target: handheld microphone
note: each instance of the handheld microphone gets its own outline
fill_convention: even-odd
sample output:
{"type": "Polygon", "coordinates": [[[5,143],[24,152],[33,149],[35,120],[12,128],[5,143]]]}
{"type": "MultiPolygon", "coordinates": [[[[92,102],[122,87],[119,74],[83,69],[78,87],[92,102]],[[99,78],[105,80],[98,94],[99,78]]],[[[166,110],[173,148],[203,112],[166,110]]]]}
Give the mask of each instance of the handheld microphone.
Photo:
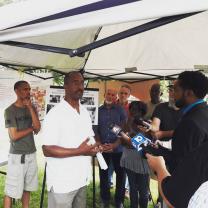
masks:
{"type": "Polygon", "coordinates": [[[111,124],[109,128],[110,128],[111,132],[118,136],[121,136],[124,140],[128,141],[128,145],[130,143],[138,152],[142,153],[143,156],[146,160],[145,153],[147,153],[157,156],[162,156],[167,159],[165,160],[171,160],[169,159],[170,157],[171,151],[168,149],[159,145],[157,145],[148,138],[144,136],[144,135],[140,133],[136,134],[133,138],[131,138],[126,134],[123,132],[120,126],[113,124],[111,124]]]}
{"type": "MultiPolygon", "coordinates": [[[[109,168],[108,167],[105,160],[103,156],[100,152],[97,152],[96,156],[101,169],[105,170],[109,168]]],[[[94,138],[95,137],[89,137],[89,141],[88,144],[90,144],[94,145],[96,142],[94,138]]]]}
{"type": "Polygon", "coordinates": [[[123,131],[120,126],[119,126],[115,124],[111,124],[109,128],[110,128],[111,132],[115,134],[116,136],[120,136],[124,138],[124,139],[129,141],[130,143],[131,141],[132,146],[139,152],[143,149],[149,145],[153,145],[154,143],[149,139],[143,135],[144,134],[139,133],[132,138],[131,138],[125,133],[123,131]]]}
{"type": "Polygon", "coordinates": [[[114,133],[118,138],[120,136],[129,141],[130,140],[132,139],[125,133],[123,131],[120,126],[119,126],[115,124],[110,124],[109,128],[112,133],[114,133]]]}

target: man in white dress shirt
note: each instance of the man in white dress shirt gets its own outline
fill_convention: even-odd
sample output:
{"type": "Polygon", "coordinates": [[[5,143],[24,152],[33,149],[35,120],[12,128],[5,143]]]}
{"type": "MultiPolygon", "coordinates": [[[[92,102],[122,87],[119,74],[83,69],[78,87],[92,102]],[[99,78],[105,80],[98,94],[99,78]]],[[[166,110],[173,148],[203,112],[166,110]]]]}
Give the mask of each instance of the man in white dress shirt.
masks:
{"type": "Polygon", "coordinates": [[[86,208],[86,187],[91,166],[90,155],[95,155],[97,151],[96,145],[89,145],[89,137],[94,136],[90,116],[87,110],[80,103],[80,98],[82,97],[84,89],[84,78],[80,72],[71,72],[66,75],[64,80],[65,98],[58,104],[54,108],[50,110],[45,119],[43,127],[43,152],[47,159],[47,178],[48,200],[48,208],[86,208]]]}

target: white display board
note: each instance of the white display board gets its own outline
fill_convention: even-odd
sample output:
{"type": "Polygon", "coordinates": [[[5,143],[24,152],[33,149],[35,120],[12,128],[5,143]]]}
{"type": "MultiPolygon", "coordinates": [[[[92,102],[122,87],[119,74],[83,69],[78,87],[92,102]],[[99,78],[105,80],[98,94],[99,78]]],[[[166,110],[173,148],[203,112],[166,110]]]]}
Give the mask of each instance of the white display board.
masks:
{"type": "MultiPolygon", "coordinates": [[[[85,105],[91,117],[93,126],[98,124],[98,109],[99,91],[98,89],[88,88],[86,89],[85,90],[82,99],[80,100],[81,104],[85,105]]],[[[50,86],[46,91],[46,113],[64,98],[65,92],[63,87],[55,86],[50,86]]]]}

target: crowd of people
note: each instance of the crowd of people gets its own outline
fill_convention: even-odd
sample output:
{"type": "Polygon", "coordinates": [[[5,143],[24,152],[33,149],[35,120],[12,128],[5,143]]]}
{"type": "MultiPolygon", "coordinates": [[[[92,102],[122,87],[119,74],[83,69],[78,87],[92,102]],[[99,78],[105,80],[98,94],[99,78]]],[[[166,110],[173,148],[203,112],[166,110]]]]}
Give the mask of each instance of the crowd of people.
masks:
{"type": "Polygon", "coordinates": [[[208,78],[200,72],[186,71],[180,74],[177,79],[168,86],[169,92],[169,101],[163,103],[160,98],[161,92],[159,84],[153,84],[150,90],[150,101],[146,103],[142,101],[128,101],[131,91],[130,85],[122,85],[118,90],[107,88],[104,97],[104,103],[99,107],[98,116],[98,125],[93,127],[90,116],[85,107],[80,103],[84,90],[84,76],[79,72],[71,72],[65,75],[64,82],[65,98],[48,112],[41,127],[37,113],[31,102],[30,95],[30,85],[25,81],[18,81],[14,86],[14,90],[17,96],[17,100],[5,110],[5,125],[8,130],[10,141],[10,148],[5,186],[4,208],[11,208],[13,199],[21,199],[23,208],[29,208],[30,193],[38,189],[38,175],[36,157],[36,151],[33,134],[38,134],[42,128],[42,148],[47,162],[46,172],[47,180],[48,208],[86,208],[86,189],[91,168],[91,157],[101,152],[109,168],[105,170],[99,168],[100,186],[100,195],[101,207],[109,208],[111,204],[110,180],[114,171],[116,175],[116,179],[113,208],[124,208],[125,190],[130,191],[130,208],[147,208],[150,194],[149,183],[153,173],[157,179],[160,195],[157,201],[157,207],[194,208],[203,208],[208,207],[208,167],[207,163],[208,137],[208,105],[203,99],[208,92],[208,78]],[[138,134],[139,132],[151,140],[154,145],[150,146],[148,151],[138,151],[131,145],[131,138],[138,134]],[[121,127],[129,139],[120,135],[114,134],[109,127],[112,123],[121,127]],[[89,142],[92,136],[97,141],[93,144],[89,142]]]}

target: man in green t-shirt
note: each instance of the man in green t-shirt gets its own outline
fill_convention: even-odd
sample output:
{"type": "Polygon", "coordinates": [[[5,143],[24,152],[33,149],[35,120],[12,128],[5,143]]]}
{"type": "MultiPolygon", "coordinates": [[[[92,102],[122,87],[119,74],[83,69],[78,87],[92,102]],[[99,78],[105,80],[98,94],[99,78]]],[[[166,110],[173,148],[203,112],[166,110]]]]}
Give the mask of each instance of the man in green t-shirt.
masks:
{"type": "Polygon", "coordinates": [[[36,151],[33,134],[37,134],[41,127],[39,119],[37,114],[31,102],[30,95],[30,85],[25,81],[17,81],[14,86],[14,90],[17,96],[16,102],[9,106],[5,111],[5,125],[8,130],[9,135],[10,139],[10,149],[8,161],[7,175],[6,178],[5,187],[4,208],[10,208],[11,204],[12,198],[18,199],[22,198],[22,208],[29,208],[30,192],[37,190],[38,186],[37,166],[36,157],[35,153],[36,151]]]}

